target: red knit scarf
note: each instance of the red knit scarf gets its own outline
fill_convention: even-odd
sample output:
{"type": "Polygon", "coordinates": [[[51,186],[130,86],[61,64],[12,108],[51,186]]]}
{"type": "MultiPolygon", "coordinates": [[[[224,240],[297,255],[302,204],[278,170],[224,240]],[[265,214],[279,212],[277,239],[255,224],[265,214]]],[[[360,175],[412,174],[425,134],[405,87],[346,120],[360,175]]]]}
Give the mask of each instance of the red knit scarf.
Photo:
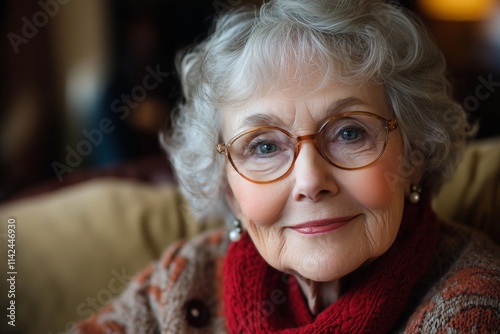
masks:
{"type": "Polygon", "coordinates": [[[438,234],[438,222],[428,200],[416,205],[406,203],[400,230],[395,242],[387,252],[372,263],[359,275],[353,275],[345,291],[338,300],[314,317],[310,314],[306,300],[302,295],[297,282],[292,276],[279,272],[268,265],[260,255],[246,232],[240,241],[232,244],[229,248],[224,267],[224,296],[227,325],[231,333],[385,333],[393,329],[410,299],[412,289],[417,281],[422,278],[432,257],[438,234]]]}

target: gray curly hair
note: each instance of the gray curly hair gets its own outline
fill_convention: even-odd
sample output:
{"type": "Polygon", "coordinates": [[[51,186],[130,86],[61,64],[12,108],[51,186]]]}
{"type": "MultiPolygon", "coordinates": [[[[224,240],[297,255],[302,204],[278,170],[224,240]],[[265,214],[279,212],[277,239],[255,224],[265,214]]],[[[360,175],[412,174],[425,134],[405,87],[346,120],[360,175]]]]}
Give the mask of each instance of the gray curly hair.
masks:
{"type": "Polygon", "coordinates": [[[452,100],[450,84],[446,77],[446,65],[443,57],[420,22],[404,9],[381,1],[351,0],[274,0],[263,5],[260,9],[245,8],[224,13],[216,20],[214,29],[207,39],[178,56],[177,61],[184,97],[177,107],[171,128],[159,137],[172,162],[181,190],[190,203],[194,214],[199,218],[211,215],[226,217],[230,214],[225,198],[227,183],[225,173],[225,157],[217,153],[216,146],[220,139],[221,122],[218,110],[224,107],[235,106],[272,89],[283,89],[290,77],[298,80],[312,73],[321,77],[315,88],[319,89],[334,80],[356,84],[370,80],[384,85],[392,109],[398,120],[405,151],[404,159],[408,166],[424,165],[424,185],[431,191],[436,192],[445,180],[451,177],[461,157],[470,128],[464,110],[452,100]]]}

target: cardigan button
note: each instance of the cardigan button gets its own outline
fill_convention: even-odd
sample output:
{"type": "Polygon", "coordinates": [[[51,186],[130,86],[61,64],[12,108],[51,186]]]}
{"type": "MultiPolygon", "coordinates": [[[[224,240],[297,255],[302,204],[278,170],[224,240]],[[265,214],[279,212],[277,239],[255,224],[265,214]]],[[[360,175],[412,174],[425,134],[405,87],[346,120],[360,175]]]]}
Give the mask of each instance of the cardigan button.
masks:
{"type": "Polygon", "coordinates": [[[210,311],[207,305],[202,301],[198,299],[191,299],[186,302],[184,306],[184,312],[186,320],[191,327],[200,328],[205,326],[209,323],[210,319],[210,311]]]}

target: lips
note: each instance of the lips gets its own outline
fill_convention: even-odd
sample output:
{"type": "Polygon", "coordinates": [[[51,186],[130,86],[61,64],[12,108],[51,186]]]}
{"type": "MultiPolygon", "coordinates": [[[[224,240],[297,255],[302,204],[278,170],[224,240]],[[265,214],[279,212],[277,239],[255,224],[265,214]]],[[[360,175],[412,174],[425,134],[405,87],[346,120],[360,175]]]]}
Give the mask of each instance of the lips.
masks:
{"type": "Polygon", "coordinates": [[[347,224],[357,217],[357,215],[353,216],[341,217],[337,218],[313,221],[293,226],[290,228],[302,234],[318,234],[328,232],[339,228],[347,224]]]}

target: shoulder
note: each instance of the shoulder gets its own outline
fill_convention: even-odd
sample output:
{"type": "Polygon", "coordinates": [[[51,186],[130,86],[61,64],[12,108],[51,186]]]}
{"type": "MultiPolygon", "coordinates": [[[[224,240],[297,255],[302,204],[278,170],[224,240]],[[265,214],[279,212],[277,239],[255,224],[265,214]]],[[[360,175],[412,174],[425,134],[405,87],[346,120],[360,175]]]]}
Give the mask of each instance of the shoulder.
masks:
{"type": "Polygon", "coordinates": [[[217,230],[200,235],[189,241],[178,241],[167,248],[161,258],[138,274],[120,297],[115,300],[99,313],[78,326],[79,333],[105,333],[110,331],[114,333],[143,332],[148,333],[172,333],[189,332],[196,328],[202,328],[219,332],[225,327],[225,321],[223,316],[222,293],[222,267],[229,242],[225,230],[217,230]]]}
{"type": "Polygon", "coordinates": [[[165,269],[171,268],[177,262],[183,259],[198,262],[216,256],[225,255],[229,242],[228,238],[226,237],[227,231],[223,229],[213,231],[209,231],[201,234],[188,241],[186,240],[180,240],[168,247],[160,259],[158,265],[165,269]]]}
{"type": "Polygon", "coordinates": [[[483,234],[461,225],[443,223],[441,229],[441,236],[436,253],[436,258],[431,269],[432,273],[425,278],[431,284],[426,295],[409,322],[407,328],[408,332],[439,332],[443,330],[454,330],[458,332],[493,332],[500,327],[500,248],[483,234]]]}

